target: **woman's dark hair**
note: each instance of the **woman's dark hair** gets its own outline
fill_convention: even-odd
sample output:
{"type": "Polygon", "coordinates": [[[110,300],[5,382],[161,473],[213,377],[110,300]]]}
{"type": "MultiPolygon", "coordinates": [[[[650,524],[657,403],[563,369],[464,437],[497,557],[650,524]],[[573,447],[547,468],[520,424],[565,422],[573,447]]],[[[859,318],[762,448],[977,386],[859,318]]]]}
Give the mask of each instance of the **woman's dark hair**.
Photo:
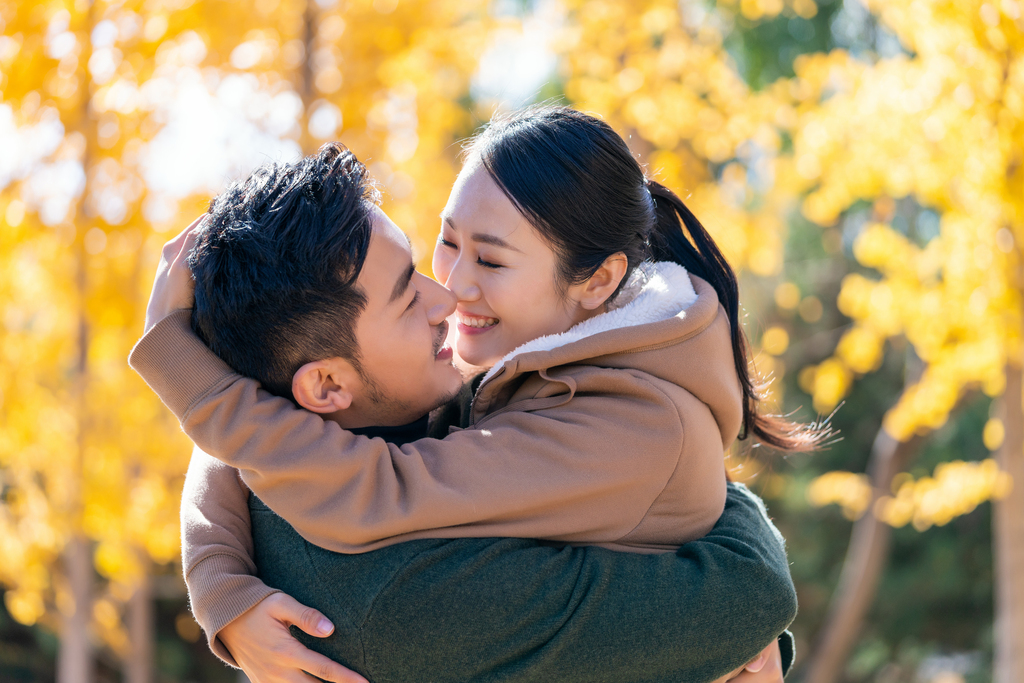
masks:
{"type": "Polygon", "coordinates": [[[746,338],[739,323],[738,285],[736,275],[707,231],[677,195],[666,187],[648,178],[623,139],[606,123],[594,117],[565,107],[537,106],[497,118],[466,147],[471,161],[477,158],[503,192],[558,253],[560,287],[588,280],[608,257],[621,252],[628,260],[627,272],[612,297],[616,296],[636,266],[646,259],[675,262],[713,286],[729,319],[734,360],[744,396],[742,439],[752,432],[761,442],[783,450],[802,451],[817,447],[828,433],[815,424],[802,425],[778,416],[762,415],[757,410],[762,388],[749,375],[746,338]]]}

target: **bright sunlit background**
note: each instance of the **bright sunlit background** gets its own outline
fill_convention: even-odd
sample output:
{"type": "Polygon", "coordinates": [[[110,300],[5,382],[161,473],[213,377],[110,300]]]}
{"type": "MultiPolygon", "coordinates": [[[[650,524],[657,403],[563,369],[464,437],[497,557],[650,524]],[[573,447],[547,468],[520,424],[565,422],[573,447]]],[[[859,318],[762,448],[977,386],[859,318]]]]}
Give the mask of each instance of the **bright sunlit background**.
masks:
{"type": "Polygon", "coordinates": [[[1019,0],[162,0],[7,2],[0,7],[0,585],[0,681],[232,681],[237,675],[212,657],[188,611],[178,561],[178,500],[190,449],[177,424],[124,362],[138,334],[160,245],[204,210],[212,195],[265,161],[291,161],[336,138],[354,150],[385,189],[384,210],[410,234],[425,271],[463,141],[500,109],[553,99],[599,114],[619,130],[654,175],[683,195],[741,273],[746,329],[772,406],[806,420],[831,413],[842,438],[820,454],[786,458],[740,447],[730,456],[734,475],[761,493],[786,537],[800,599],[796,680],[812,683],[1018,683],[1024,680],[1024,419],[1021,376],[1024,215],[1024,3],[1019,0]]]}

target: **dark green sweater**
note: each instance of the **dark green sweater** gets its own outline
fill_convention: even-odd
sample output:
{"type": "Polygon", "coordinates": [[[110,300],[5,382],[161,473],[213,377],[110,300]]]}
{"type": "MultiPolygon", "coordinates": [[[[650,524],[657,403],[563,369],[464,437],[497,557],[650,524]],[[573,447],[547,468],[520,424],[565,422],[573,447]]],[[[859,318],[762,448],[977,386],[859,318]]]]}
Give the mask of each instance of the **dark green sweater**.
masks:
{"type": "MultiPolygon", "coordinates": [[[[318,639],[292,630],[307,646],[366,676],[372,683],[446,681],[606,681],[616,683],[650,681],[705,683],[742,666],[779,636],[785,670],[793,663],[792,638],[784,631],[796,614],[796,598],[781,537],[768,519],[760,500],[741,485],[730,484],[724,513],[710,534],[669,554],[650,555],[614,552],[595,547],[560,547],[524,539],[413,540],[355,556],[334,553],[310,544],[254,496],[249,497],[257,565],[264,582],[323,612],[337,627],[330,638],[318,639]]],[[[409,430],[362,430],[396,443],[423,435],[421,424],[409,430]]]]}

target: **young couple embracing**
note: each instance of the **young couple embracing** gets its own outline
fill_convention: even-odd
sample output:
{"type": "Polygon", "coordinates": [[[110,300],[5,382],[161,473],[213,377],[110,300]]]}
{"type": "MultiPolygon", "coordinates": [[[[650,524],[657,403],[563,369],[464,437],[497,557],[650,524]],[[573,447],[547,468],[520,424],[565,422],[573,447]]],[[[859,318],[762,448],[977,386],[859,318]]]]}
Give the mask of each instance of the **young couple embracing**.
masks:
{"type": "Polygon", "coordinates": [[[218,656],[246,671],[254,683],[322,679],[386,681],[780,681],[794,657],[788,627],[797,606],[782,540],[755,495],[726,479],[724,452],[740,433],[787,451],[812,449],[823,436],[816,430],[760,413],[740,322],[736,277],[712,239],[673,191],[648,178],[618,133],[594,117],[561,107],[530,108],[497,120],[473,140],[442,217],[432,263],[437,282],[415,271],[408,237],[378,208],[378,193],[354,154],[334,143],[295,164],[267,164],[214,199],[207,214],[166,245],[147,313],[146,332],[129,361],[171,409],[196,445],[182,501],[183,563],[194,613],[218,656]]]}

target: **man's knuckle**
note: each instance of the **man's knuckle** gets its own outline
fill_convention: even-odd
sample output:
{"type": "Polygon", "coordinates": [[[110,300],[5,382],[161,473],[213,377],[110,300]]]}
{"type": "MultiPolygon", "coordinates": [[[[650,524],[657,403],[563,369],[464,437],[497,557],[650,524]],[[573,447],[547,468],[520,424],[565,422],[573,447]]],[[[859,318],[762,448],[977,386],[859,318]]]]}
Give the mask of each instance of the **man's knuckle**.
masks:
{"type": "Polygon", "coordinates": [[[322,679],[333,681],[337,679],[337,672],[331,664],[326,662],[321,662],[316,665],[314,675],[322,679]]]}
{"type": "Polygon", "coordinates": [[[300,621],[306,631],[306,628],[313,629],[317,626],[320,614],[313,608],[305,607],[300,614],[300,621]]]}

